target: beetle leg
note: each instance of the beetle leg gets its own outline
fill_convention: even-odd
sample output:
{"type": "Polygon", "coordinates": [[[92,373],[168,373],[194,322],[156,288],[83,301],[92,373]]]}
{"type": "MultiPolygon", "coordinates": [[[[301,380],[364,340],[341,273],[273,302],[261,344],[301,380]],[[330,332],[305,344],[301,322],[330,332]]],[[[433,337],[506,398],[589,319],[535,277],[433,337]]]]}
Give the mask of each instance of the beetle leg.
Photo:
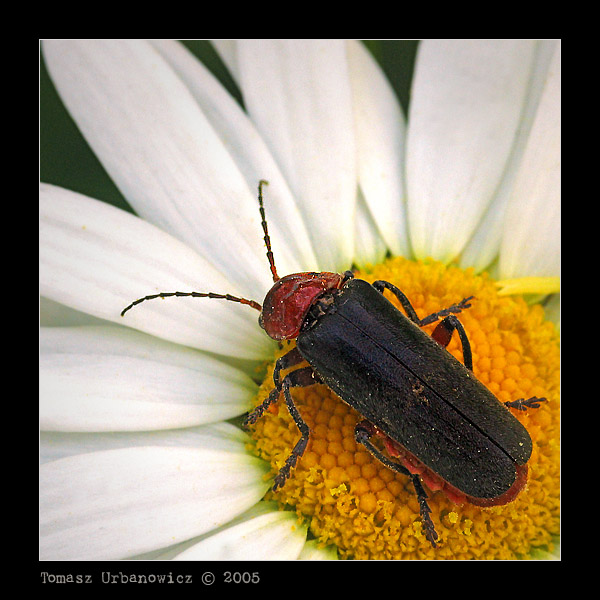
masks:
{"type": "Polygon", "coordinates": [[[277,401],[282,389],[274,388],[266,399],[252,411],[247,415],[243,422],[242,426],[245,428],[250,424],[254,424],[261,417],[271,404],[277,401]]]}
{"type": "Polygon", "coordinates": [[[278,400],[282,387],[280,380],[280,371],[291,367],[300,363],[304,360],[297,348],[293,349],[279,358],[276,362],[273,374],[273,379],[275,387],[264,401],[252,411],[248,414],[243,423],[243,428],[249,424],[253,424],[262,416],[269,406],[278,400]]]}
{"type": "Polygon", "coordinates": [[[443,317],[447,317],[449,315],[459,313],[463,310],[471,307],[469,301],[473,299],[475,296],[470,296],[451,306],[447,308],[427,316],[420,320],[420,326],[424,326],[432,323],[438,320],[443,317]]]}
{"type": "Polygon", "coordinates": [[[309,440],[310,430],[307,424],[302,418],[295,405],[290,392],[290,387],[304,387],[317,383],[313,371],[311,367],[305,367],[292,372],[283,379],[282,384],[286,405],[293,419],[301,433],[301,437],[292,450],[284,465],[277,474],[274,480],[273,491],[283,486],[290,475],[290,470],[295,467],[298,460],[303,454],[306,449],[309,440]]]}
{"type": "Polygon", "coordinates": [[[373,435],[377,435],[376,429],[374,425],[364,419],[355,425],[355,440],[362,445],[378,460],[387,467],[404,475],[411,476],[410,472],[400,464],[390,459],[383,454],[370,440],[373,435]]]}
{"type": "Polygon", "coordinates": [[[548,400],[545,398],[532,397],[528,399],[519,399],[514,401],[504,402],[505,406],[516,409],[516,410],[525,411],[529,408],[540,408],[540,402],[545,402],[548,400]]]}
{"type": "Polygon", "coordinates": [[[401,290],[389,282],[382,280],[378,280],[372,283],[373,287],[383,294],[383,292],[386,288],[396,296],[410,319],[416,324],[420,325],[420,320],[415,310],[409,300],[401,290]]]}
{"type": "Polygon", "coordinates": [[[437,325],[432,334],[432,338],[445,348],[448,345],[455,329],[457,330],[461,342],[464,362],[465,366],[471,371],[473,371],[472,353],[469,340],[462,324],[454,315],[450,315],[445,318],[437,325]]]}
{"type": "Polygon", "coordinates": [[[426,537],[433,547],[437,547],[436,542],[438,535],[430,515],[431,510],[428,505],[427,501],[428,497],[426,492],[423,487],[418,475],[411,475],[412,482],[419,501],[421,516],[425,530],[426,537]]]}
{"type": "Polygon", "coordinates": [[[426,537],[433,547],[437,547],[436,542],[438,535],[430,515],[431,510],[428,505],[427,500],[428,496],[422,485],[418,474],[412,474],[403,466],[385,456],[369,439],[374,435],[379,435],[373,424],[365,420],[358,422],[355,428],[355,440],[360,443],[379,461],[385,466],[397,472],[410,477],[417,495],[420,507],[420,513],[424,528],[426,537]]]}
{"type": "Polygon", "coordinates": [[[348,281],[354,278],[354,273],[350,270],[348,270],[344,272],[342,281],[340,285],[340,288],[344,286],[348,281]]]}
{"type": "Polygon", "coordinates": [[[372,284],[381,294],[386,288],[395,295],[411,320],[418,325],[422,327],[432,323],[442,318],[454,313],[459,313],[463,310],[470,307],[469,301],[474,298],[471,296],[464,299],[460,302],[440,311],[431,314],[420,320],[415,310],[408,299],[402,291],[392,284],[384,280],[377,280],[372,284]]]}

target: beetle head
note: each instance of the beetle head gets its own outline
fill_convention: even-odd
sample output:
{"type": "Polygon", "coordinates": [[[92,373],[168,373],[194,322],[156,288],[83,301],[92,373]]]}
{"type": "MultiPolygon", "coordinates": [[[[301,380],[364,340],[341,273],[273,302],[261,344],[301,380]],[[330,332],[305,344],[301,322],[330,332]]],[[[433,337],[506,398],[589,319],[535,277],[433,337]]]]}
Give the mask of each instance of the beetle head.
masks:
{"type": "Polygon", "coordinates": [[[276,340],[293,339],[297,337],[310,307],[315,303],[317,299],[329,290],[340,288],[344,281],[344,275],[335,273],[325,272],[318,273],[312,272],[306,272],[287,275],[277,280],[265,297],[259,319],[259,324],[271,338],[276,340]]]}

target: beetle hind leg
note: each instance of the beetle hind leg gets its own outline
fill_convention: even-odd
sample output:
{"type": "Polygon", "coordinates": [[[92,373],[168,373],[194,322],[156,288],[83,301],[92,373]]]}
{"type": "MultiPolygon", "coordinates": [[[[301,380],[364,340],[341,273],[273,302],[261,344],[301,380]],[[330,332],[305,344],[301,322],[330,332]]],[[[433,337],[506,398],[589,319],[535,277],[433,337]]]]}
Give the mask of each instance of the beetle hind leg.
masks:
{"type": "Polygon", "coordinates": [[[374,435],[383,435],[373,424],[365,420],[358,422],[355,428],[355,438],[357,442],[362,444],[375,458],[385,466],[397,472],[410,477],[418,499],[420,508],[420,513],[426,537],[433,547],[437,547],[436,543],[438,536],[433,522],[430,515],[431,510],[427,502],[428,496],[422,485],[418,474],[412,474],[403,466],[385,456],[369,439],[374,435]]]}
{"type": "Polygon", "coordinates": [[[437,546],[436,542],[438,538],[438,535],[430,515],[431,510],[427,502],[428,496],[420,480],[419,476],[415,474],[416,475],[411,475],[412,482],[416,492],[420,507],[420,512],[424,528],[425,528],[425,535],[427,539],[435,549],[437,546]]]}

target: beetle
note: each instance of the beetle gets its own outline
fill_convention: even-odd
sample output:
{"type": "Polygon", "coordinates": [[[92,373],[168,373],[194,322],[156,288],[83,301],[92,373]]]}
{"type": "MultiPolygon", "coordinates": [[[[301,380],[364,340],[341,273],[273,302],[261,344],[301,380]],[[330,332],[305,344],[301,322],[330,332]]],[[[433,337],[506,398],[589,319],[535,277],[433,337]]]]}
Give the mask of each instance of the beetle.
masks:
{"type": "Polygon", "coordinates": [[[438,539],[423,482],[432,491],[442,490],[456,504],[467,502],[480,506],[503,505],[515,499],[527,482],[527,465],[533,448],[528,431],[508,409],[525,410],[538,407],[547,399],[535,397],[502,403],[474,376],[471,347],[463,325],[455,315],[470,307],[471,297],[420,319],[408,298],[392,283],[380,279],[372,284],[354,277],[354,273],[306,272],[279,277],[275,265],[263,204],[263,188],[268,182],[261,180],[258,187],[258,201],[268,259],[274,283],[262,303],[230,295],[207,292],[161,292],[138,299],[124,309],[122,315],[139,303],[157,298],[190,296],[231,301],[247,305],[259,311],[259,325],[273,340],[296,340],[296,346],[277,360],[273,372],[274,387],[266,399],[245,417],[244,426],[253,425],[282,394],[288,410],[300,432],[300,438],[274,479],[273,491],[283,486],[306,449],[310,438],[310,430],[294,403],[291,388],[323,383],[363,417],[355,426],[355,439],[385,466],[410,478],[417,496],[426,538],[435,548],[438,539]],[[446,350],[455,330],[461,343],[464,365],[446,350]],[[396,297],[405,312],[400,311],[384,295],[385,289],[396,297]],[[438,322],[430,337],[421,327],[438,322]],[[297,367],[282,378],[281,371],[297,367]]]}

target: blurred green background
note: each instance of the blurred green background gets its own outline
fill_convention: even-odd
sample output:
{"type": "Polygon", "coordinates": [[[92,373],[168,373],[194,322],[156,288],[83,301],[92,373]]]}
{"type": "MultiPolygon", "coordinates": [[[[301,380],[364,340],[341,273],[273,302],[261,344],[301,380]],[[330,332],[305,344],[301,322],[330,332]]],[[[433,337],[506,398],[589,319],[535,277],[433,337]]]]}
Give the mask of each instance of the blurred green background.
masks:
{"type": "MultiPolygon", "coordinates": [[[[119,191],[114,185],[82,136],[63,105],[49,77],[42,55],[40,69],[40,180],[70,189],[104,201],[129,211],[133,212],[119,191]]],[[[365,44],[384,70],[406,114],[408,107],[411,84],[418,41],[414,40],[366,40],[365,44]]],[[[204,40],[185,40],[184,45],[201,60],[241,104],[241,95],[235,83],[210,43],[204,40]]]]}

